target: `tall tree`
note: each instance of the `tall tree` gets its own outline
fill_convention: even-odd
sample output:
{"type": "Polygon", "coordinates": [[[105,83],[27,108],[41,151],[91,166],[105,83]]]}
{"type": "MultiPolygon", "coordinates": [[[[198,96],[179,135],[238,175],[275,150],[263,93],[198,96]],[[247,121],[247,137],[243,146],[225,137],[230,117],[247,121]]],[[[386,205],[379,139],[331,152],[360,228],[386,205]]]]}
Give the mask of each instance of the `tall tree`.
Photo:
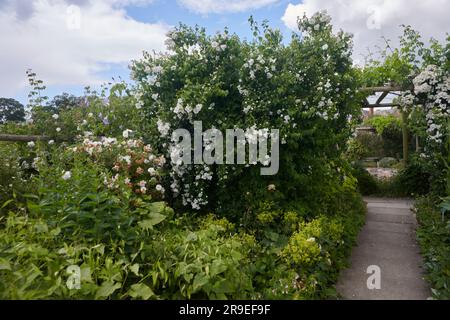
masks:
{"type": "Polygon", "coordinates": [[[21,103],[14,99],[10,98],[0,98],[0,124],[3,124],[8,121],[20,122],[25,121],[25,111],[24,107],[21,103]]]}

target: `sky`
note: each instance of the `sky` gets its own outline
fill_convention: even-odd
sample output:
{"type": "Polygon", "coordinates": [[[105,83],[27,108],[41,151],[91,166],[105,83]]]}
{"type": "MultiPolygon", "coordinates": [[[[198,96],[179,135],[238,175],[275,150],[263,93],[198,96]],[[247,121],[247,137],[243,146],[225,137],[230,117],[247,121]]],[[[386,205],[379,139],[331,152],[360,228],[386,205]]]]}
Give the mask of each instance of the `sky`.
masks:
{"type": "Polygon", "coordinates": [[[251,39],[248,18],[252,15],[257,21],[268,20],[271,27],[280,29],[288,40],[292,32],[297,32],[296,25],[297,16],[310,15],[319,10],[327,10],[335,27],[354,34],[354,62],[360,64],[369,47],[374,51],[376,45],[383,45],[382,37],[389,38],[394,46],[401,32],[400,24],[409,24],[421,32],[425,39],[432,37],[442,41],[450,30],[450,0],[224,0],[7,0],[0,0],[0,97],[12,97],[26,105],[29,89],[25,72],[30,67],[47,86],[46,94],[51,97],[64,92],[81,95],[85,86],[99,87],[101,83],[120,78],[129,81],[128,65],[131,60],[141,57],[143,51],[164,51],[165,34],[180,22],[190,25],[205,26],[210,34],[226,28],[244,38],[251,39]]]}

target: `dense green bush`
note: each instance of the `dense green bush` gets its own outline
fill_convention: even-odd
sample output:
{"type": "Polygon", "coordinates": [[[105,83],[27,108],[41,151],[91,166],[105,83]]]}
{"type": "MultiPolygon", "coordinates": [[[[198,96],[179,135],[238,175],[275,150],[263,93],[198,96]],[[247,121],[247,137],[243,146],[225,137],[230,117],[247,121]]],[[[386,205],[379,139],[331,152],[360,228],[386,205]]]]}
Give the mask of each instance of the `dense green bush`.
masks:
{"type": "MultiPolygon", "coordinates": [[[[33,162],[34,158],[33,151],[29,149],[26,145],[16,145],[4,142],[0,142],[0,203],[2,204],[16,196],[20,197],[33,189],[33,185],[29,179],[36,173],[33,162]]],[[[1,214],[2,209],[0,209],[1,214]]]]}
{"type": "Polygon", "coordinates": [[[370,157],[376,157],[380,158],[384,156],[383,141],[382,137],[374,133],[370,132],[359,132],[355,138],[357,142],[362,148],[363,152],[359,153],[360,158],[358,160],[363,158],[370,157]]]}
{"type": "Polygon", "coordinates": [[[399,128],[397,129],[400,130],[400,135],[401,133],[401,121],[399,117],[398,116],[390,115],[376,115],[374,116],[369,118],[364,121],[364,124],[372,127],[376,130],[377,134],[381,135],[385,132],[384,131],[391,127],[399,128]]]}
{"type": "Polygon", "coordinates": [[[402,133],[401,120],[397,117],[392,115],[384,116],[378,115],[373,117],[369,118],[364,121],[364,125],[373,127],[376,131],[375,133],[362,131],[358,133],[356,137],[352,141],[347,152],[355,160],[359,160],[366,157],[389,157],[400,158],[402,154],[402,133]]]}
{"type": "Polygon", "coordinates": [[[376,179],[359,163],[354,163],[352,171],[353,176],[355,177],[357,181],[358,191],[363,195],[373,195],[378,193],[379,192],[379,188],[376,179]]]}
{"type": "Polygon", "coordinates": [[[399,171],[396,177],[396,182],[402,189],[405,195],[412,196],[424,195],[430,192],[431,188],[430,183],[431,176],[429,167],[424,160],[416,157],[412,157],[406,166],[399,171]]]}
{"type": "Polygon", "coordinates": [[[181,24],[169,36],[168,45],[174,54],[168,55],[154,55],[147,53],[143,59],[134,62],[132,66],[133,76],[137,83],[136,93],[137,107],[145,111],[153,129],[147,132],[153,145],[169,159],[171,154],[179,154],[171,137],[172,132],[181,127],[193,134],[193,121],[201,121],[204,129],[216,128],[224,133],[226,129],[239,128],[246,131],[247,142],[265,134],[265,129],[279,129],[281,136],[279,173],[274,176],[260,176],[260,164],[222,166],[199,164],[192,165],[170,161],[167,167],[170,174],[170,182],[167,186],[169,200],[175,207],[190,206],[193,210],[220,212],[229,216],[239,215],[257,206],[268,197],[285,208],[304,206],[310,211],[316,211],[309,205],[318,206],[322,201],[317,198],[329,188],[339,184],[345,170],[341,170],[341,155],[354,123],[361,113],[357,79],[351,60],[351,37],[343,32],[334,33],[328,15],[316,14],[312,18],[301,18],[298,24],[303,36],[294,35],[289,43],[284,43],[280,31],[270,29],[266,24],[259,26],[251,20],[254,38],[245,42],[227,31],[210,36],[203,28],[191,28],[181,24]],[[267,189],[269,185],[274,185],[277,190],[273,196],[267,189]]]}
{"type": "Polygon", "coordinates": [[[416,204],[417,217],[419,225],[417,232],[418,239],[421,247],[423,257],[425,261],[426,277],[430,283],[432,288],[433,297],[437,299],[450,299],[450,221],[447,215],[443,215],[437,208],[438,200],[432,197],[422,197],[416,204]]]}
{"type": "Polygon", "coordinates": [[[395,158],[389,157],[384,157],[378,162],[378,166],[382,168],[393,168],[399,165],[399,163],[395,158]]]}

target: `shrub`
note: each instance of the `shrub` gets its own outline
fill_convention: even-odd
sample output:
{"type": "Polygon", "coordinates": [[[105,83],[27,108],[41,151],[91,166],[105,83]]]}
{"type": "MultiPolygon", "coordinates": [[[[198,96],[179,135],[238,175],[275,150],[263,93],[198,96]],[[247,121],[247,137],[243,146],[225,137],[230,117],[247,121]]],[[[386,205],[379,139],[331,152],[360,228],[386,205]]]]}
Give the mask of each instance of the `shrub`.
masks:
{"type": "Polygon", "coordinates": [[[300,199],[304,202],[316,202],[306,197],[319,192],[310,189],[322,189],[321,185],[338,185],[342,175],[333,171],[339,169],[341,153],[350,134],[352,125],[360,113],[360,97],[356,94],[357,80],[351,61],[351,38],[345,33],[333,33],[328,16],[316,13],[312,18],[304,18],[299,21],[302,37],[295,35],[289,44],[284,44],[280,33],[264,24],[261,29],[251,20],[254,37],[253,41],[244,41],[226,31],[209,37],[204,29],[181,25],[170,33],[168,44],[174,55],[153,55],[146,53],[143,59],[134,62],[132,66],[133,78],[137,81],[136,91],[137,105],[145,111],[152,128],[147,134],[153,145],[168,158],[179,151],[171,140],[172,130],[183,128],[193,133],[193,120],[201,121],[204,129],[214,128],[223,132],[230,128],[240,128],[247,131],[247,141],[266,134],[265,129],[280,129],[281,138],[280,155],[280,172],[275,176],[260,176],[260,165],[194,165],[169,162],[167,168],[170,173],[170,183],[166,188],[171,190],[171,203],[176,207],[186,207],[206,213],[212,211],[227,215],[231,218],[257,206],[268,195],[267,186],[272,184],[277,187],[277,199],[271,199],[287,209],[300,199]]]}
{"type": "Polygon", "coordinates": [[[383,157],[384,153],[383,146],[383,142],[382,138],[378,135],[371,132],[360,132],[355,138],[362,147],[364,151],[362,154],[362,157],[383,157]]]}
{"type": "Polygon", "coordinates": [[[373,177],[361,164],[357,163],[356,162],[353,166],[352,174],[357,180],[358,184],[357,184],[359,192],[364,195],[373,195],[379,192],[378,184],[377,183],[376,178],[373,177]]]}
{"type": "MultiPolygon", "coordinates": [[[[34,192],[34,184],[31,180],[31,177],[36,174],[35,165],[36,154],[33,150],[25,145],[17,145],[8,143],[0,142],[0,161],[2,164],[0,167],[0,214],[6,205],[5,203],[14,197],[23,200],[23,194],[34,192]]],[[[14,203],[8,202],[12,205],[14,203]]]]}
{"type": "Polygon", "coordinates": [[[399,129],[401,135],[401,120],[398,116],[390,115],[377,115],[372,117],[365,120],[365,125],[371,126],[376,129],[377,134],[382,135],[386,129],[387,130],[390,127],[395,127],[399,129]]]}
{"type": "Polygon", "coordinates": [[[395,178],[396,182],[401,188],[403,190],[404,194],[409,196],[414,195],[424,195],[430,192],[431,189],[430,184],[430,180],[431,176],[430,171],[430,167],[422,160],[416,157],[412,157],[406,166],[400,170],[395,178]]]}
{"type": "Polygon", "coordinates": [[[398,164],[398,162],[395,158],[389,157],[383,157],[378,163],[379,167],[384,168],[392,168],[398,164]]]}
{"type": "Polygon", "coordinates": [[[418,239],[425,262],[426,278],[430,282],[433,298],[446,300],[450,299],[450,221],[447,215],[443,221],[442,216],[437,207],[437,202],[435,198],[431,197],[422,197],[416,203],[417,218],[419,225],[417,232],[418,239]]]}
{"type": "Polygon", "coordinates": [[[398,116],[392,115],[377,115],[365,120],[364,124],[372,127],[376,129],[376,133],[379,137],[378,140],[382,147],[382,156],[389,157],[400,158],[402,154],[402,147],[403,143],[402,132],[402,125],[401,120],[398,116]]]}
{"type": "Polygon", "coordinates": [[[289,238],[288,245],[283,249],[282,254],[284,261],[294,269],[296,273],[294,285],[298,290],[292,297],[305,299],[329,297],[335,295],[329,285],[335,282],[340,270],[346,266],[346,259],[356,240],[356,237],[364,221],[363,208],[356,206],[349,209],[348,214],[337,213],[335,216],[322,216],[307,222],[301,223],[297,231],[289,238]]]}

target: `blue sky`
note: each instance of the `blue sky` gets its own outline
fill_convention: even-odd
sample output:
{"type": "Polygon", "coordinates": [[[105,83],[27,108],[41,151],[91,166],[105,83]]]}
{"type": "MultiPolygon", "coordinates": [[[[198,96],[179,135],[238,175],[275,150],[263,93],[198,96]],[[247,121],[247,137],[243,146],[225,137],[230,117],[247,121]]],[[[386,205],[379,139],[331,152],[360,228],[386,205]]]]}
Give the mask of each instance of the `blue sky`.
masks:
{"type": "Polygon", "coordinates": [[[355,63],[368,48],[382,43],[381,36],[396,40],[401,32],[399,24],[410,24],[421,32],[426,39],[432,36],[441,40],[450,29],[448,14],[450,10],[450,0],[398,0],[394,1],[374,0],[0,0],[0,38],[2,42],[0,53],[0,97],[13,97],[25,104],[29,88],[26,83],[25,70],[31,67],[47,85],[46,95],[52,96],[65,92],[80,95],[87,84],[96,87],[113,77],[128,80],[129,74],[127,66],[130,61],[140,57],[143,50],[164,50],[165,33],[180,22],[206,27],[209,33],[228,27],[230,31],[247,38],[251,37],[248,21],[250,14],[259,22],[267,19],[271,27],[280,29],[287,40],[295,28],[297,16],[310,15],[319,10],[327,10],[335,27],[353,33],[355,45],[354,56],[355,63]]]}
{"type": "MultiPolygon", "coordinates": [[[[279,29],[289,38],[292,31],[285,25],[281,19],[289,1],[280,1],[265,7],[249,10],[242,12],[208,13],[206,14],[194,12],[188,9],[174,0],[156,0],[148,5],[131,5],[123,8],[130,19],[145,23],[162,23],[174,26],[181,22],[192,26],[197,24],[206,28],[209,34],[228,27],[231,32],[235,33],[244,38],[251,38],[251,34],[249,26],[248,19],[251,15],[258,21],[269,20],[272,27],[279,29]]],[[[129,81],[129,71],[125,63],[118,64],[106,64],[106,70],[97,73],[101,78],[107,80],[120,77],[125,80],[129,81]]],[[[78,84],[72,85],[56,84],[52,84],[47,87],[46,93],[51,97],[64,92],[68,92],[77,95],[81,95],[84,89],[84,85],[78,84]]],[[[26,105],[29,88],[25,87],[18,91],[13,97],[26,105]]],[[[25,70],[23,70],[23,75],[25,79],[25,70]]],[[[94,88],[99,87],[94,85],[94,88]]]]}

